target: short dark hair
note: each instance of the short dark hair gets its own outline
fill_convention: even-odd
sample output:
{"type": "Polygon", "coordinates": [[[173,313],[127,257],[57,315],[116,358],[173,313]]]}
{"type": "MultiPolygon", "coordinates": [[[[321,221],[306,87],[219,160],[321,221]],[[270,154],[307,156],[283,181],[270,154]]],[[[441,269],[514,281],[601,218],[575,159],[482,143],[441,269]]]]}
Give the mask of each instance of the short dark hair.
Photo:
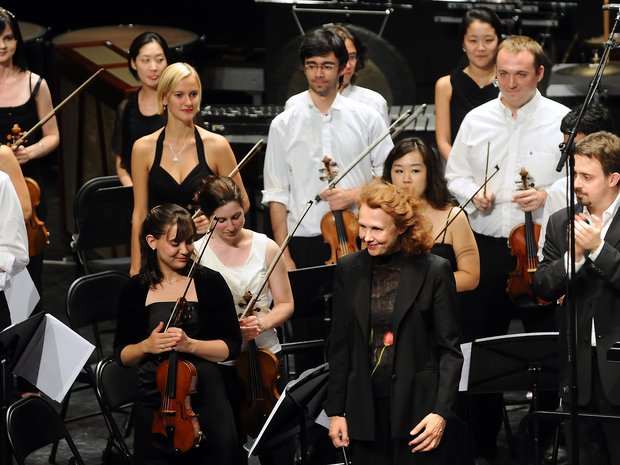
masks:
{"type": "MultiPolygon", "coordinates": [[[[613,118],[609,109],[601,103],[593,100],[587,107],[580,122],[575,132],[582,133],[586,135],[600,131],[606,131],[611,133],[615,133],[613,118]]],[[[580,104],[573,108],[570,112],[565,115],[561,122],[560,128],[562,133],[567,134],[572,130],[577,122],[577,118],[584,104],[580,104]]]]}
{"type": "Polygon", "coordinates": [[[304,36],[300,45],[299,56],[303,67],[307,58],[318,56],[322,56],[334,52],[339,64],[339,70],[345,67],[348,61],[348,53],[343,40],[334,32],[323,27],[319,27],[307,32],[304,36]]]}
{"type": "Polygon", "coordinates": [[[428,144],[422,139],[418,137],[408,137],[402,139],[396,143],[385,159],[382,179],[391,183],[391,170],[394,163],[408,153],[413,152],[419,152],[426,168],[426,188],[423,196],[433,208],[442,209],[450,205],[456,205],[456,201],[448,189],[446,180],[439,166],[437,157],[428,144]]]}
{"type": "Polygon", "coordinates": [[[364,68],[368,57],[368,51],[366,46],[357,33],[355,33],[354,29],[341,23],[330,23],[323,25],[323,27],[336,33],[344,42],[347,38],[352,41],[356,50],[357,58],[355,70],[351,78],[351,82],[356,81],[356,73],[364,68]]]}
{"type": "Polygon", "coordinates": [[[151,42],[159,43],[166,59],[167,65],[171,64],[171,59],[169,47],[166,41],[162,36],[155,32],[147,31],[137,36],[132,42],[129,48],[128,65],[129,70],[134,77],[139,80],[137,72],[131,65],[132,60],[135,61],[142,47],[151,42]]]}
{"type": "Polygon", "coordinates": [[[466,12],[461,21],[460,30],[460,35],[461,41],[463,41],[469,27],[474,21],[478,21],[489,24],[494,29],[498,39],[498,43],[502,41],[503,37],[503,26],[499,17],[491,8],[479,6],[471,9],[466,12]]]}
{"type": "Polygon", "coordinates": [[[4,33],[4,32],[8,26],[10,28],[16,40],[16,49],[12,59],[13,63],[20,71],[24,71],[28,70],[27,60],[26,58],[23,39],[19,25],[14,14],[0,6],[0,33],[4,33]]]}

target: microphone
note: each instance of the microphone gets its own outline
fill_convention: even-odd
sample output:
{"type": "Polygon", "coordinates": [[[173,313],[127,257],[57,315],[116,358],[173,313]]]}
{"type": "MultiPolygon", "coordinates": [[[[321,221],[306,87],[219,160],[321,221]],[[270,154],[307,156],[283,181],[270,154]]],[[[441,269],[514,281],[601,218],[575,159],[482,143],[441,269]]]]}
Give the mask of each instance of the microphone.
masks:
{"type": "Polygon", "coordinates": [[[602,5],[602,10],[620,9],[620,4],[616,3],[617,4],[608,4],[602,5]]]}

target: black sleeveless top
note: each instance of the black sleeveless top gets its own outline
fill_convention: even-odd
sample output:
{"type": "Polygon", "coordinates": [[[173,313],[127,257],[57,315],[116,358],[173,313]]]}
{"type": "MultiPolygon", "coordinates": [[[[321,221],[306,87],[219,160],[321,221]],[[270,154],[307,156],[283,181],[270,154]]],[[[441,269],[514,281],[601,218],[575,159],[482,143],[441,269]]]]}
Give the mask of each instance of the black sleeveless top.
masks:
{"type": "Polygon", "coordinates": [[[480,88],[476,82],[461,69],[455,69],[450,74],[450,79],[452,87],[452,94],[450,102],[450,118],[452,143],[455,139],[461,124],[466,114],[474,108],[497,97],[499,93],[499,89],[492,83],[482,88],[480,88]]]}
{"type": "Polygon", "coordinates": [[[207,176],[213,174],[212,170],[208,167],[205,156],[203,143],[197,128],[196,127],[194,132],[198,158],[198,163],[194,168],[180,184],[164,169],[161,166],[161,161],[163,149],[163,141],[165,137],[165,129],[161,131],[156,144],[156,149],[154,162],[149,174],[148,186],[149,200],[149,209],[164,203],[174,203],[184,207],[191,211],[195,209],[192,203],[195,194],[200,188],[201,180],[207,176]]]}
{"type": "MultiPolygon", "coordinates": [[[[455,252],[452,244],[445,243],[445,239],[447,232],[447,228],[445,228],[442,237],[441,242],[434,243],[431,249],[431,253],[446,259],[450,262],[451,268],[454,273],[457,269],[457,265],[455,252]]],[[[454,206],[448,213],[446,220],[446,226],[448,223],[454,206]]]]}
{"type": "MultiPolygon", "coordinates": [[[[24,104],[13,107],[0,107],[0,136],[3,143],[8,143],[7,135],[12,135],[12,129],[15,124],[19,125],[22,131],[28,131],[38,123],[40,119],[37,110],[35,99],[40,87],[42,80],[41,76],[33,86],[32,84],[32,73],[29,77],[30,89],[30,97],[24,104]]],[[[36,180],[40,180],[40,165],[43,159],[37,158],[21,166],[24,176],[32,177],[36,180]]],[[[41,128],[29,135],[23,145],[25,146],[35,144],[41,139],[41,128]]]]}
{"type": "Polygon", "coordinates": [[[157,114],[149,116],[145,116],[140,112],[138,101],[139,92],[135,92],[128,95],[126,99],[119,105],[117,112],[114,130],[112,137],[112,149],[114,153],[120,155],[121,159],[121,165],[131,176],[131,154],[133,145],[135,141],[144,136],[150,134],[163,127],[166,122],[166,118],[162,115],[157,114]]]}

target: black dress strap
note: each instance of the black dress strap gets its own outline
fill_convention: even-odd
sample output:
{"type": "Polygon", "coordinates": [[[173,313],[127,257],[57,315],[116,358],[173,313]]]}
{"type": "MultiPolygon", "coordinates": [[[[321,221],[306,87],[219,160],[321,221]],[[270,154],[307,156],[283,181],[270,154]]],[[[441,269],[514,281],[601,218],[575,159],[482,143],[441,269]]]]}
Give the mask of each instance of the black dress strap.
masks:
{"type": "Polygon", "coordinates": [[[446,223],[442,237],[441,244],[445,243],[446,233],[447,235],[448,226],[450,218],[452,212],[455,207],[453,206],[449,211],[447,216],[446,219],[446,223]]]}

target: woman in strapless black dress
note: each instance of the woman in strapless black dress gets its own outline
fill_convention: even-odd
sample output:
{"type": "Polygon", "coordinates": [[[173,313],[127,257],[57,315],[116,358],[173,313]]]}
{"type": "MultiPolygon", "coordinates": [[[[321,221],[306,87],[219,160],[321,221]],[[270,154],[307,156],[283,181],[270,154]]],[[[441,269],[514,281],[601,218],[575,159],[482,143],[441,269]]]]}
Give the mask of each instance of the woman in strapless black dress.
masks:
{"type": "Polygon", "coordinates": [[[115,341],[115,356],[122,365],[138,365],[138,395],[135,403],[134,448],[135,463],[152,465],[203,464],[211,463],[233,465],[238,448],[234,419],[217,363],[238,357],[241,344],[241,336],[232,295],[225,280],[218,272],[198,265],[188,287],[189,274],[195,229],[189,212],[178,205],[165,204],[151,209],[146,218],[140,234],[142,257],[140,273],[129,281],[121,293],[115,341]],[[162,396],[157,385],[157,372],[160,365],[174,350],[178,359],[191,362],[197,370],[196,393],[191,395],[191,408],[198,416],[199,425],[204,437],[199,446],[181,454],[171,453],[162,434],[152,434],[153,415],[161,408],[162,396]],[[186,289],[187,311],[180,325],[163,330],[178,299],[186,289]]]}

